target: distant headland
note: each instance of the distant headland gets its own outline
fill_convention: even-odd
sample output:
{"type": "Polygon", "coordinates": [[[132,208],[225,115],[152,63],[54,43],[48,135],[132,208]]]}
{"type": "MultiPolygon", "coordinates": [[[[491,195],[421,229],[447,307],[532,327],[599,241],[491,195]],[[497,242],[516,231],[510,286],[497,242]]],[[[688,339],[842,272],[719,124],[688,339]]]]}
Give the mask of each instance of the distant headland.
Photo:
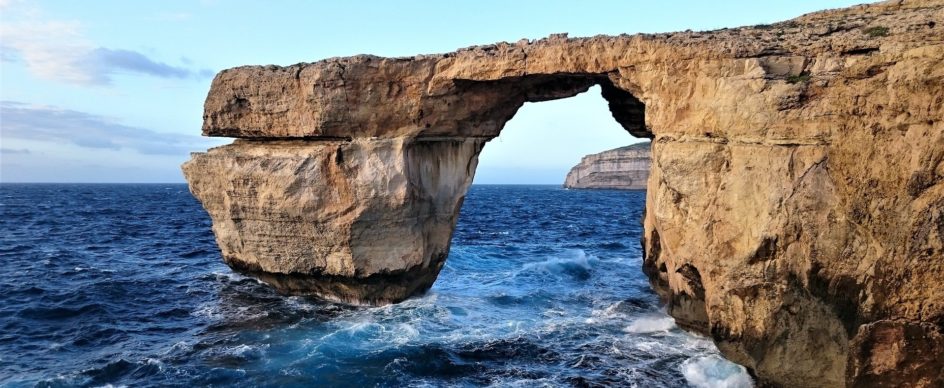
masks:
{"type": "Polygon", "coordinates": [[[630,190],[645,190],[650,168],[650,142],[643,142],[584,156],[580,162],[572,168],[565,178],[564,187],[571,189],[607,189],[630,190]]]}

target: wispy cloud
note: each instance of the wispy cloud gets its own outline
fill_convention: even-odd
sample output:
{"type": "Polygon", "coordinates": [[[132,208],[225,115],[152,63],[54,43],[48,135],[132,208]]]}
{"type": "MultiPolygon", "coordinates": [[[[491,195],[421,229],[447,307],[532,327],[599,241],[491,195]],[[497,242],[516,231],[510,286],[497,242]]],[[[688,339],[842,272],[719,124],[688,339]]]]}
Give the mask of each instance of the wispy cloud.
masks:
{"type": "Polygon", "coordinates": [[[215,143],[211,140],[195,136],[159,132],[148,129],[124,125],[104,117],[83,112],[47,106],[40,106],[11,101],[0,101],[0,114],[3,118],[0,137],[5,138],[65,143],[92,149],[133,149],[143,154],[162,155],[186,155],[189,151],[204,149],[215,143]]]}
{"type": "Polygon", "coordinates": [[[9,7],[14,3],[18,1],[16,0],[0,0],[0,10],[5,9],[9,7]]]}
{"type": "Polygon", "coordinates": [[[183,67],[173,66],[160,62],[155,61],[140,53],[135,51],[118,49],[97,48],[91,52],[89,56],[90,60],[94,61],[99,71],[105,73],[112,71],[122,70],[159,77],[168,78],[178,78],[205,77],[212,76],[212,72],[208,69],[197,70],[193,70],[183,67]]]}
{"type": "MultiPolygon", "coordinates": [[[[82,85],[109,85],[115,74],[126,73],[178,79],[205,78],[212,76],[212,70],[192,68],[189,63],[177,66],[155,60],[139,52],[125,49],[114,49],[97,46],[82,34],[80,23],[73,21],[43,20],[36,9],[18,15],[12,19],[8,16],[0,28],[0,59],[7,62],[22,60],[33,74],[44,79],[82,85]]],[[[3,8],[10,8],[9,4],[3,4],[3,8]]]]}
{"type": "Polygon", "coordinates": [[[31,152],[27,149],[18,149],[4,148],[0,148],[0,154],[10,155],[17,154],[30,154],[31,152]]]}

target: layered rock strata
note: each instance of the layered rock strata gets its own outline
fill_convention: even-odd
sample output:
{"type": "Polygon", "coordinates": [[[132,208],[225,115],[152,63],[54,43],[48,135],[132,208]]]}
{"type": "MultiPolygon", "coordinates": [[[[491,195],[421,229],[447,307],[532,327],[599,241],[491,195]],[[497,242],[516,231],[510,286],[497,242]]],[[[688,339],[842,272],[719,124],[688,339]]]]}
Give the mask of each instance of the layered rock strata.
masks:
{"type": "Polygon", "coordinates": [[[644,142],[585,156],[581,161],[570,170],[565,178],[563,187],[573,189],[605,189],[628,190],[645,190],[647,184],[651,162],[649,148],[650,150],[650,142],[644,142]]]}
{"type": "Polygon", "coordinates": [[[944,386],[944,85],[944,1],[895,1],[815,13],[777,24],[713,31],[571,39],[558,35],[547,39],[473,47],[446,54],[398,58],[360,56],[287,66],[248,66],[221,71],[213,81],[205,106],[204,135],[242,138],[233,144],[197,154],[183,167],[192,191],[209,212],[223,256],[235,268],[254,272],[287,291],[355,302],[392,303],[429,288],[449,252],[449,238],[483,143],[496,136],[523,103],[570,97],[599,84],[615,119],[634,136],[652,138],[652,164],[647,193],[644,269],[680,324],[711,336],[727,357],[748,367],[762,383],[783,386],[944,386]]]}

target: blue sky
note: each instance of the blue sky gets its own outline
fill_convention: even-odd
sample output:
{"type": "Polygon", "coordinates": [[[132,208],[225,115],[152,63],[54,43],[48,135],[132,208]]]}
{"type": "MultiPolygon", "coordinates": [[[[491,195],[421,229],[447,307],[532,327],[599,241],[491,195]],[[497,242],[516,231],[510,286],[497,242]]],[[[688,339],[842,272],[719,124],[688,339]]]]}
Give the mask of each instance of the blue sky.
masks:
{"type": "MultiPolygon", "coordinates": [[[[230,141],[199,137],[203,102],[214,72],[245,64],[288,64],[363,53],[391,56],[446,52],[473,45],[545,36],[564,31],[572,36],[710,29],[775,22],[819,9],[842,7],[860,2],[839,0],[743,1],[465,1],[224,1],[44,1],[0,0],[0,182],[183,182],[178,166],[193,152],[230,141]]],[[[626,134],[611,117],[597,88],[573,98],[525,105],[508,124],[500,137],[485,146],[475,183],[560,183],[569,168],[583,155],[639,141],[626,134]]]]}

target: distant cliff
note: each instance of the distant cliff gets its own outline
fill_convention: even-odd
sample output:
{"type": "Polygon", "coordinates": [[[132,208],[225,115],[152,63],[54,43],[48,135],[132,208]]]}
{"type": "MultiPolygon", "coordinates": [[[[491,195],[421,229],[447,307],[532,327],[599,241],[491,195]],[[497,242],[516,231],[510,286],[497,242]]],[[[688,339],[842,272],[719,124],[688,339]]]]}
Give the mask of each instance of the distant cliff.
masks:
{"type": "Polygon", "coordinates": [[[580,163],[573,167],[567,175],[564,184],[564,188],[587,189],[606,189],[645,190],[650,168],[650,142],[644,142],[585,156],[580,163]]]}

